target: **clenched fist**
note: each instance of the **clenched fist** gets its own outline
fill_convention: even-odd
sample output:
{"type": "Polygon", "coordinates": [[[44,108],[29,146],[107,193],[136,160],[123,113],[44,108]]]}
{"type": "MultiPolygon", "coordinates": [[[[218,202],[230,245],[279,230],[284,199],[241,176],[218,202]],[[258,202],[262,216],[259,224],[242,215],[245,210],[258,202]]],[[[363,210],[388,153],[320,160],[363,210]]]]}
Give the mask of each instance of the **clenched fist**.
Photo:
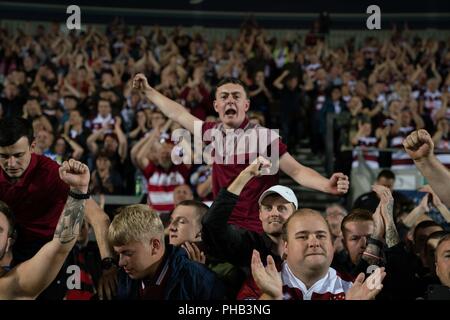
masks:
{"type": "Polygon", "coordinates": [[[59,169],[59,173],[61,180],[62,180],[69,185],[71,189],[74,189],[82,193],[87,193],[88,191],[90,176],[89,168],[84,164],[80,162],[73,159],[68,160],[70,161],[64,161],[59,169]]]}
{"type": "Polygon", "coordinates": [[[426,158],[432,155],[434,150],[434,144],[430,135],[426,130],[421,129],[413,132],[404,140],[403,145],[405,150],[412,159],[416,161],[426,158]]]}
{"type": "Polygon", "coordinates": [[[139,90],[143,92],[147,90],[151,89],[150,84],[149,86],[148,81],[144,74],[140,73],[139,73],[135,75],[132,85],[133,89],[135,89],[139,90]]]}

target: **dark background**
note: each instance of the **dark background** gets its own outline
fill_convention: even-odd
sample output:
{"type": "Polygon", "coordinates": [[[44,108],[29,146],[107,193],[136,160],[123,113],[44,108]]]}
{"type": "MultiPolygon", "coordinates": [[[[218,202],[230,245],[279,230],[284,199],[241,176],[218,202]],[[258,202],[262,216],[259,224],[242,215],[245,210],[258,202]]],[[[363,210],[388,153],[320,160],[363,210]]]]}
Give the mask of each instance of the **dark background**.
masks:
{"type": "Polygon", "coordinates": [[[382,29],[390,28],[393,23],[401,23],[408,21],[410,29],[438,28],[445,29],[450,28],[450,1],[427,0],[419,1],[367,1],[363,0],[337,1],[274,0],[270,1],[244,0],[239,1],[231,0],[204,0],[198,4],[190,4],[190,0],[142,1],[132,0],[88,1],[84,0],[66,1],[49,0],[45,1],[34,1],[21,0],[9,2],[0,1],[0,19],[11,19],[63,21],[68,17],[63,7],[73,4],[81,6],[82,22],[93,23],[108,23],[116,16],[123,17],[128,24],[152,25],[157,24],[165,26],[182,25],[186,26],[199,25],[220,28],[238,28],[245,18],[254,15],[258,23],[265,28],[305,28],[309,29],[320,12],[324,11],[329,12],[333,29],[357,29],[366,28],[366,10],[369,5],[376,4],[381,8],[382,29]],[[388,15],[394,13],[410,13],[409,17],[388,15]],[[109,10],[113,8],[136,9],[131,12],[124,10],[109,10]],[[45,4],[58,5],[55,7],[41,7],[45,4]],[[346,13],[342,16],[332,15],[346,13]]]}

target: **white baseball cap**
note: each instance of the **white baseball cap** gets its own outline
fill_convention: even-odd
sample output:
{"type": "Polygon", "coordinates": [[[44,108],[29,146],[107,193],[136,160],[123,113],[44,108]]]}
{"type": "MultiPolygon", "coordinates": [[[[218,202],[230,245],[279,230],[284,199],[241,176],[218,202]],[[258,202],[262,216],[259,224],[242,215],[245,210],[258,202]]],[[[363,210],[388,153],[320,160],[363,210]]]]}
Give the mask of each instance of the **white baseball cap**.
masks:
{"type": "Polygon", "coordinates": [[[268,189],[263,192],[260,197],[257,204],[261,205],[262,200],[266,197],[271,194],[277,194],[282,197],[286,200],[294,204],[295,209],[298,209],[298,201],[294,193],[290,188],[280,185],[275,185],[268,189]]]}

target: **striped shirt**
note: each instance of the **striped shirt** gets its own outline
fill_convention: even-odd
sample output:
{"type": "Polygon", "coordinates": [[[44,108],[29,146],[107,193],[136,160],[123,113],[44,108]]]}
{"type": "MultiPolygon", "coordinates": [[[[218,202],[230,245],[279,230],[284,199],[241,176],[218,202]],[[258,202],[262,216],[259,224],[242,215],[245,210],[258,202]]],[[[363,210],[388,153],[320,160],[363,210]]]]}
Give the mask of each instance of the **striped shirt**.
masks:
{"type": "Polygon", "coordinates": [[[148,199],[148,203],[152,208],[160,213],[167,213],[174,209],[173,191],[178,186],[187,183],[189,175],[189,169],[184,165],[173,165],[168,169],[166,170],[160,166],[150,163],[143,172],[143,174],[147,181],[148,199]]]}
{"type": "Polygon", "coordinates": [[[361,150],[353,150],[353,157],[352,168],[355,168],[359,166],[359,153],[362,152],[362,156],[369,168],[374,169],[378,169],[379,167],[378,157],[379,157],[379,150],[363,150],[366,148],[376,148],[378,145],[378,138],[371,136],[367,137],[359,137],[357,145],[361,150]]]}
{"type": "Polygon", "coordinates": [[[403,142],[408,135],[415,130],[415,127],[411,126],[405,127],[400,127],[397,136],[392,137],[390,142],[392,148],[397,148],[401,150],[392,153],[392,162],[391,169],[406,169],[415,168],[414,162],[404,150],[403,142]]]}
{"type": "Polygon", "coordinates": [[[432,115],[439,109],[440,109],[442,103],[441,100],[441,92],[437,90],[433,92],[432,92],[428,90],[423,94],[425,112],[430,114],[432,115]]]}

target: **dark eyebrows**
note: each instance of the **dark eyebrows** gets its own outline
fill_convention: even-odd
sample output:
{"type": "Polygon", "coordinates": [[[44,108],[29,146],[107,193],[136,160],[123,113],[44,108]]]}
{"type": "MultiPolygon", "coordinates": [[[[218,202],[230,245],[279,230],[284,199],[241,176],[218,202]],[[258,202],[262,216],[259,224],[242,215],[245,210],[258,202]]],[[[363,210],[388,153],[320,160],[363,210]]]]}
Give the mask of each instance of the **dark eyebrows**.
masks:
{"type": "Polygon", "coordinates": [[[14,157],[18,157],[22,156],[25,152],[26,151],[21,151],[23,152],[19,152],[14,154],[8,154],[0,153],[0,156],[3,157],[9,157],[13,156],[14,157]]]}
{"type": "Polygon", "coordinates": [[[224,91],[220,93],[220,96],[226,95],[227,97],[229,94],[236,95],[240,95],[243,93],[239,91],[226,92],[228,91],[224,91]]]}

